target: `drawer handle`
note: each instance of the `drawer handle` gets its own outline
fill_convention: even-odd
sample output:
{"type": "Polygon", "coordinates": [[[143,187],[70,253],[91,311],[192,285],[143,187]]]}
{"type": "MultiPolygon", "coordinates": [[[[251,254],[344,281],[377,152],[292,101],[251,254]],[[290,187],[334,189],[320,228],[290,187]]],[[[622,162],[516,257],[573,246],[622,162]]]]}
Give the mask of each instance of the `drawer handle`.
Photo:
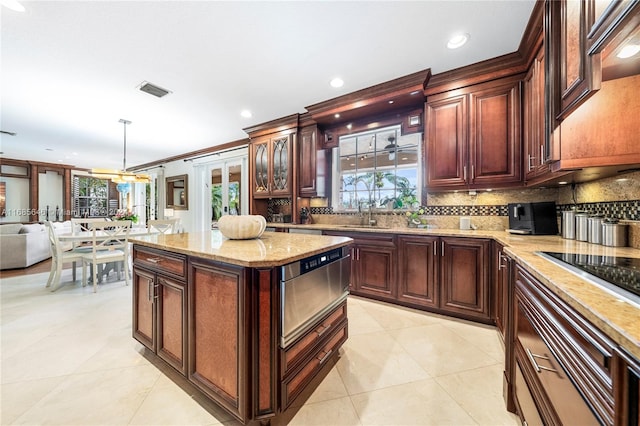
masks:
{"type": "Polygon", "coordinates": [[[318,330],[316,330],[316,332],[319,338],[326,333],[326,331],[330,329],[332,325],[326,326],[323,324],[319,327],[322,327],[322,329],[318,330]]]}
{"type": "Polygon", "coordinates": [[[163,259],[158,257],[154,257],[156,258],[148,258],[145,260],[151,263],[157,264],[161,262],[162,262],[163,259]]]}
{"type": "Polygon", "coordinates": [[[538,358],[551,361],[550,360],[550,358],[541,355],[533,354],[530,349],[527,348],[526,351],[529,358],[537,372],[540,374],[541,370],[545,370],[553,372],[558,373],[558,370],[551,368],[543,366],[538,365],[538,364],[535,358],[538,358]]]}
{"type": "Polygon", "coordinates": [[[329,358],[333,351],[334,350],[330,350],[326,352],[325,352],[323,356],[321,358],[317,358],[319,361],[320,366],[322,364],[329,358]]]}

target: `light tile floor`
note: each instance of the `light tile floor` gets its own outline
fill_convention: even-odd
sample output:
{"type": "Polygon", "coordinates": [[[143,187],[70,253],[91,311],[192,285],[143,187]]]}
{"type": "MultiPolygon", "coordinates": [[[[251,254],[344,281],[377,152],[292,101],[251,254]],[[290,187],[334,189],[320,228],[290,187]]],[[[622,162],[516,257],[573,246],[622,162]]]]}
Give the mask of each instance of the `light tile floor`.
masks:
{"type": "MultiPolygon", "coordinates": [[[[142,356],[142,346],[131,338],[131,289],[121,281],[108,281],[94,294],[91,287],[67,284],[54,293],[44,288],[47,273],[0,279],[1,425],[236,425],[230,416],[222,412],[213,415],[201,407],[185,392],[162,374],[142,356]]],[[[350,297],[348,309],[350,337],[344,346],[338,363],[290,423],[299,425],[519,425],[517,418],[505,410],[502,395],[503,350],[496,329],[490,327],[359,298],[350,297]]],[[[63,281],[70,281],[70,270],[64,270],[63,281]]]]}

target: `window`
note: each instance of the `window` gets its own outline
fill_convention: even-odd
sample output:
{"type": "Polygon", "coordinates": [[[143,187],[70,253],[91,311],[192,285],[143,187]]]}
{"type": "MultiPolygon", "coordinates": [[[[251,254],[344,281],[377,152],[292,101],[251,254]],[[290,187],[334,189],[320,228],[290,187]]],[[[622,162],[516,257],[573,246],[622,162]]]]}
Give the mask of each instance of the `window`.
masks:
{"type": "Polygon", "coordinates": [[[334,149],[334,157],[339,160],[334,162],[334,178],[333,205],[336,210],[355,210],[363,207],[400,209],[408,208],[420,203],[420,158],[421,134],[400,135],[400,126],[394,126],[340,137],[339,147],[334,149]]]}
{"type": "Polygon", "coordinates": [[[73,204],[74,206],[73,217],[105,217],[110,215],[110,207],[117,209],[117,199],[115,206],[110,206],[109,199],[109,180],[95,178],[84,176],[74,176],[73,181],[73,204]]]}

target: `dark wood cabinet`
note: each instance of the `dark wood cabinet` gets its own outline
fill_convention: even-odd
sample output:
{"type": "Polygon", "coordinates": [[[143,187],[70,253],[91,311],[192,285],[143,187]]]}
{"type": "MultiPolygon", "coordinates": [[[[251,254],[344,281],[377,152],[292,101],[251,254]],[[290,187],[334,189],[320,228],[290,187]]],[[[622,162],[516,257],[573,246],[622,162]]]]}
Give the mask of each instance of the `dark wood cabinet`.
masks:
{"type": "Polygon", "coordinates": [[[291,185],[292,155],[291,150],[293,135],[289,133],[285,133],[259,138],[250,144],[250,161],[251,197],[256,198],[287,197],[292,195],[292,191],[291,185]]]}
{"type": "Polygon", "coordinates": [[[330,184],[330,156],[327,150],[320,146],[320,140],[323,136],[316,124],[302,128],[299,134],[298,141],[298,192],[300,197],[328,197],[330,184]]]}
{"type": "Polygon", "coordinates": [[[442,237],[440,243],[441,247],[440,286],[440,309],[449,313],[474,318],[481,321],[487,322],[491,320],[490,305],[490,261],[490,240],[462,238],[442,237]]]}
{"type": "Polygon", "coordinates": [[[354,242],[351,248],[352,263],[351,294],[373,298],[486,323],[492,323],[490,297],[491,293],[490,282],[490,239],[423,236],[419,235],[399,235],[368,233],[325,231],[326,235],[338,235],[353,238],[354,242]]]}
{"type": "Polygon", "coordinates": [[[551,154],[550,142],[545,120],[545,105],[546,100],[545,89],[545,66],[544,47],[542,46],[538,51],[523,82],[523,131],[524,153],[524,179],[528,182],[550,171],[547,161],[551,154]]]}
{"type": "Polygon", "coordinates": [[[432,308],[437,308],[439,304],[439,263],[438,251],[439,237],[400,235],[398,239],[398,293],[397,298],[400,302],[432,308]]]}
{"type": "Polygon", "coordinates": [[[185,257],[147,248],[134,250],[133,287],[133,337],[185,376],[187,367],[187,359],[186,332],[187,328],[186,261],[185,257]],[[149,269],[149,265],[154,265],[153,269],[149,269]]]}
{"type": "Polygon", "coordinates": [[[515,277],[515,297],[513,319],[515,375],[516,405],[524,420],[538,415],[546,425],[576,424],[584,425],[597,424],[614,425],[613,360],[615,345],[601,332],[579,315],[524,269],[516,264],[515,277]],[[528,392],[535,404],[535,412],[528,399],[528,392]]]}
{"type": "Polygon", "coordinates": [[[521,167],[522,151],[520,101],[520,83],[521,75],[517,75],[429,96],[425,107],[426,163],[426,185],[428,189],[477,188],[476,189],[504,186],[512,186],[521,182],[521,167]]]}
{"type": "Polygon", "coordinates": [[[601,78],[601,62],[600,53],[589,54],[587,42],[589,30],[594,26],[595,16],[596,0],[560,0],[546,2],[545,38],[547,53],[547,70],[550,80],[551,100],[550,107],[553,112],[550,116],[560,121],[565,118],[600,88],[601,78]]]}

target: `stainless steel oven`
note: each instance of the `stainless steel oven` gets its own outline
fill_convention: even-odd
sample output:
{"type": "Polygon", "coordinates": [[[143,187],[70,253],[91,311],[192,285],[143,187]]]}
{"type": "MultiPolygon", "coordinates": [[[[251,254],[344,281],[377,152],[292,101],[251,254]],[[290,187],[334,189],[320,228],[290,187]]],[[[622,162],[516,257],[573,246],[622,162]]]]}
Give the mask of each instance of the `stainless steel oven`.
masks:
{"type": "Polygon", "coordinates": [[[303,334],[320,318],[344,301],[348,295],[349,283],[351,268],[351,261],[348,247],[343,247],[318,254],[281,267],[280,289],[281,293],[281,310],[280,314],[281,332],[281,346],[285,348],[303,334]]]}

